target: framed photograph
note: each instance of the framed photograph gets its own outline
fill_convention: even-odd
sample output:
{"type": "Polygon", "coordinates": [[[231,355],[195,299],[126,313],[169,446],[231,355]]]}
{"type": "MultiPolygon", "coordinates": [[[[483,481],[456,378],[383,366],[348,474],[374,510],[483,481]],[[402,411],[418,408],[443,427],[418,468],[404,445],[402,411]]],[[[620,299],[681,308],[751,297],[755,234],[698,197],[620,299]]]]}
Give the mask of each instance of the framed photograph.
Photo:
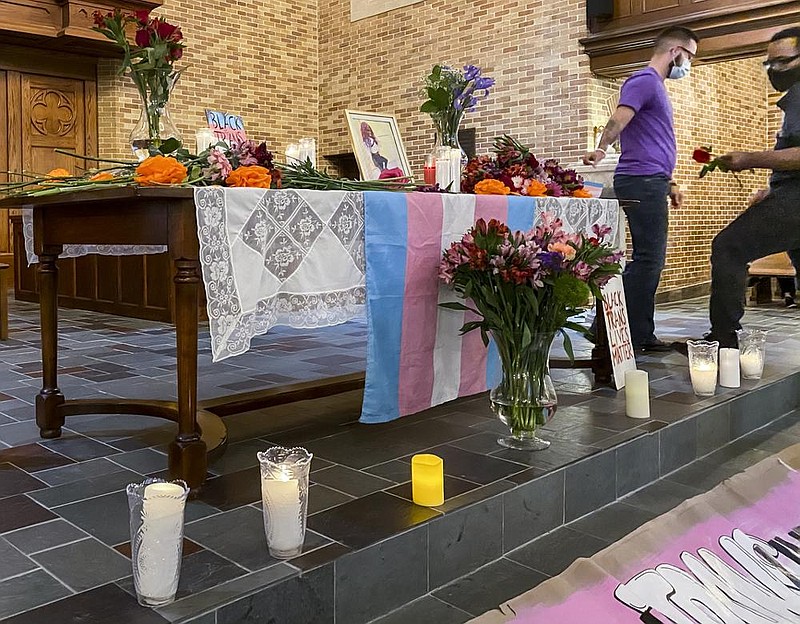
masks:
{"type": "Polygon", "coordinates": [[[356,159],[362,180],[375,180],[380,178],[382,172],[394,169],[399,169],[404,177],[411,177],[411,171],[394,116],[381,114],[346,110],[345,113],[356,159]]]}

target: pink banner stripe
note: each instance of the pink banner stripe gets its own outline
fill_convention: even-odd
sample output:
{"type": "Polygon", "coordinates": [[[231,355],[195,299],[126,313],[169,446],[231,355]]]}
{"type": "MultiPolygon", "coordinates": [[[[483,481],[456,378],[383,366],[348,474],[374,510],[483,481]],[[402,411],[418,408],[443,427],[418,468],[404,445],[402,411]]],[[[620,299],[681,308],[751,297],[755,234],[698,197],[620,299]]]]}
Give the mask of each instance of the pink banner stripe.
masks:
{"type": "Polygon", "coordinates": [[[436,336],[439,285],[438,268],[442,252],[441,246],[443,211],[441,195],[413,193],[407,195],[407,245],[400,355],[398,398],[400,415],[405,415],[421,411],[430,407],[433,389],[433,352],[436,336]]]}
{"type": "MultiPolygon", "coordinates": [[[[484,345],[478,331],[474,331],[465,335],[462,339],[461,364],[461,373],[459,391],[459,396],[469,396],[486,390],[486,377],[487,349],[484,345]]],[[[475,220],[482,218],[488,222],[491,218],[506,221],[508,212],[508,202],[506,196],[492,195],[477,195],[476,199],[475,220]]],[[[467,312],[465,316],[465,323],[477,319],[474,314],[467,312]]]]}

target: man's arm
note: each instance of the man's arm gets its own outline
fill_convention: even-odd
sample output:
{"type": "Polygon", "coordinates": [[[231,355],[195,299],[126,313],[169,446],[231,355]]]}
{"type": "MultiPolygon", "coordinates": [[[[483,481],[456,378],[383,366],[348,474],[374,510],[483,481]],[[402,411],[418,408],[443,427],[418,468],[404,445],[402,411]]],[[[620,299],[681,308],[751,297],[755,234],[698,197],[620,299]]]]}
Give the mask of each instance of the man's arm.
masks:
{"type": "Polygon", "coordinates": [[[793,147],[784,149],[755,152],[730,152],[719,157],[720,162],[728,169],[732,171],[739,171],[749,169],[767,169],[783,171],[790,170],[800,170],[800,147],[793,147]]]}
{"type": "Polygon", "coordinates": [[[628,106],[620,105],[609,119],[606,124],[596,150],[588,153],[583,158],[584,164],[596,166],[606,155],[606,150],[620,135],[623,130],[633,118],[636,112],[628,106]]]}

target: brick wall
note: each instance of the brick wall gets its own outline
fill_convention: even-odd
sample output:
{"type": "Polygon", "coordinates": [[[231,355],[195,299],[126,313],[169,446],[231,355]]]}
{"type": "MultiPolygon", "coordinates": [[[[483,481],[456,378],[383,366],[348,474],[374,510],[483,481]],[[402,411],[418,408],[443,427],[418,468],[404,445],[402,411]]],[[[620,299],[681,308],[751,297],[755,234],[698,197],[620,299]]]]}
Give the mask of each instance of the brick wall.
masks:
{"type": "MultiPolygon", "coordinates": [[[[204,108],[210,108],[244,115],[248,136],[255,139],[266,139],[270,148],[282,150],[288,142],[318,134],[319,83],[318,79],[317,0],[272,0],[268,3],[246,0],[222,5],[188,0],[166,0],[162,8],[154,12],[181,26],[187,43],[186,53],[177,66],[186,68],[171,99],[171,115],[183,134],[184,141],[193,148],[195,130],[205,125],[204,108]]],[[[102,155],[130,157],[127,147],[128,136],[138,118],[138,96],[129,78],[116,78],[117,62],[109,60],[100,63],[98,92],[99,134],[102,155]]]]}

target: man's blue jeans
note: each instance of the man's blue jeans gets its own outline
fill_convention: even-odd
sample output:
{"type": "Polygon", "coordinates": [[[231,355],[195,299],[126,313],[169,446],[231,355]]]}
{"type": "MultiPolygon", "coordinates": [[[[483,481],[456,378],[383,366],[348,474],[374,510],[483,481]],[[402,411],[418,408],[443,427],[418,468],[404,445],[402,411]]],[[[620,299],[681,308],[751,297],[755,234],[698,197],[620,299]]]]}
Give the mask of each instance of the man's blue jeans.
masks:
{"type": "Polygon", "coordinates": [[[666,259],[668,223],[668,200],[670,179],[664,175],[648,176],[614,175],[614,188],[617,199],[638,202],[623,206],[632,240],[632,259],[627,263],[623,273],[623,279],[632,340],[636,347],[656,342],[654,319],[655,295],[666,259]]]}

